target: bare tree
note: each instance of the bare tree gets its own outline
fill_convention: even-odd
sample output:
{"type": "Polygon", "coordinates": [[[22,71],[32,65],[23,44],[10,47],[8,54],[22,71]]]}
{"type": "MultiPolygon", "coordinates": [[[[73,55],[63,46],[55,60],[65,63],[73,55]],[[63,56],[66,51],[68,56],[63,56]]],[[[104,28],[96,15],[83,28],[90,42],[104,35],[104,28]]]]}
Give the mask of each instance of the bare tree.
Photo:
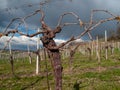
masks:
{"type": "MultiPolygon", "coordinates": [[[[15,34],[16,33],[21,34],[19,35],[23,35],[29,37],[33,37],[39,34],[40,34],[44,35],[41,37],[41,42],[42,40],[43,45],[47,50],[50,57],[51,63],[53,67],[55,79],[55,83],[56,85],[55,90],[61,90],[62,88],[62,70],[61,59],[59,49],[60,48],[62,47],[71,41],[75,40],[74,37],[70,38],[67,42],[63,43],[58,46],[56,44],[54,40],[52,39],[57,35],[55,34],[61,32],[62,28],[61,30],[61,27],[65,27],[64,26],[73,24],[75,23],[65,23],[61,25],[61,17],[60,17],[58,25],[55,29],[51,29],[44,21],[44,16],[45,18],[44,12],[42,10],[38,10],[36,11],[35,12],[35,13],[29,15],[21,19],[23,20],[23,21],[27,18],[38,13],[39,12],[40,12],[42,16],[41,17],[40,21],[42,25],[42,29],[43,31],[38,32],[34,34],[28,35],[29,34],[25,34],[21,32],[20,32],[17,30],[12,30],[5,33],[6,36],[10,34],[11,33],[15,34]]],[[[70,12],[70,13],[63,14],[62,17],[67,14],[71,14],[75,16],[76,18],[75,14],[70,12]]]]}
{"type": "MultiPolygon", "coordinates": [[[[10,34],[11,33],[15,34],[16,33],[29,37],[33,37],[39,34],[40,34],[44,35],[40,38],[43,44],[43,45],[47,51],[49,56],[50,56],[51,64],[53,68],[55,80],[55,90],[62,90],[62,71],[63,67],[62,69],[61,57],[59,49],[66,45],[68,43],[72,41],[80,38],[87,33],[88,35],[90,31],[94,29],[98,26],[105,22],[115,20],[119,20],[120,17],[116,16],[105,10],[93,10],[91,14],[91,18],[89,22],[88,23],[82,22],[78,15],[76,15],[76,14],[72,12],[68,12],[61,15],[58,22],[57,27],[56,25],[55,29],[50,28],[45,22],[44,20],[45,16],[44,12],[41,10],[36,10],[35,12],[25,17],[21,18],[16,18],[12,20],[13,21],[9,23],[11,24],[14,20],[18,19],[22,20],[23,23],[25,23],[25,19],[27,19],[27,18],[32,16],[38,13],[39,12],[41,13],[41,17],[40,22],[42,26],[42,31],[32,34],[31,35],[27,34],[21,32],[16,29],[15,30],[7,31],[7,30],[6,28],[5,33],[1,34],[0,33],[0,37],[4,35],[6,35],[6,36],[10,34]],[[57,46],[57,44],[55,42],[53,38],[55,38],[57,33],[60,33],[63,27],[69,25],[77,25],[75,24],[82,26],[84,29],[85,30],[76,37],[72,37],[67,41],[66,42],[61,44],[57,46]],[[109,14],[113,17],[102,20],[94,22],[93,19],[93,13],[95,12],[99,12],[97,11],[101,11],[109,14]],[[78,22],[72,23],[63,23],[62,25],[62,20],[65,15],[69,15],[67,14],[73,15],[76,19],[77,17],[78,22]]],[[[7,27],[8,28],[9,24],[7,27]]]]}

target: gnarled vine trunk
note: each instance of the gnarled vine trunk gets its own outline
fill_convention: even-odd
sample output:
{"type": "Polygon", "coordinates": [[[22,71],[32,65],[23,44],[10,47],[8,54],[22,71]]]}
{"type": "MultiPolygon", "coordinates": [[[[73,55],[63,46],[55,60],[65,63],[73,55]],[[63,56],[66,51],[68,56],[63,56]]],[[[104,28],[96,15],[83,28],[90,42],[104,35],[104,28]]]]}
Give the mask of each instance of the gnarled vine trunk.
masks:
{"type": "Polygon", "coordinates": [[[62,70],[61,59],[60,55],[59,50],[55,50],[57,51],[50,51],[50,52],[52,56],[51,62],[54,70],[55,82],[56,86],[55,84],[55,90],[62,90],[62,70]]]}
{"type": "Polygon", "coordinates": [[[62,70],[61,59],[59,49],[62,45],[64,45],[63,43],[60,47],[56,45],[55,41],[53,39],[56,35],[56,33],[58,33],[62,30],[60,29],[62,28],[58,27],[54,30],[53,30],[47,26],[44,22],[45,21],[41,21],[42,25],[42,29],[47,32],[42,34],[44,35],[41,37],[41,41],[42,41],[44,47],[48,50],[48,54],[49,54],[52,66],[54,71],[55,82],[56,86],[55,84],[55,90],[62,90],[62,70]]]}
{"type": "Polygon", "coordinates": [[[48,48],[49,46],[56,47],[56,45],[54,41],[54,40],[51,39],[49,43],[45,44],[43,40],[43,45],[45,46],[48,51],[48,53],[50,57],[51,62],[54,72],[55,82],[56,86],[55,84],[55,90],[62,90],[62,71],[61,58],[60,54],[59,49],[51,49],[49,50],[48,48]]]}

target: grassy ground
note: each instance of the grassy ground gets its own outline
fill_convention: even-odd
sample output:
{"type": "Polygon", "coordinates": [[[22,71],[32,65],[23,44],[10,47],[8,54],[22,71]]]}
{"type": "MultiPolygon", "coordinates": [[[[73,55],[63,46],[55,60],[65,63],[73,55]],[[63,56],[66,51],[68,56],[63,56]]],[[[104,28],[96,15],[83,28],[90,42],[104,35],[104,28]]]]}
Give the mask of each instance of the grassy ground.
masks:
{"type": "MultiPolygon", "coordinates": [[[[109,54],[108,60],[105,60],[104,56],[104,52],[103,52],[101,60],[101,62],[99,65],[98,63],[95,55],[93,55],[91,60],[90,61],[89,56],[83,55],[79,53],[75,53],[77,54],[75,55],[72,67],[71,66],[72,70],[70,72],[69,68],[70,69],[68,65],[69,65],[68,63],[69,59],[67,58],[63,60],[62,59],[63,71],[63,90],[120,90],[120,52],[117,48],[114,53],[114,55],[109,54]]],[[[11,67],[9,63],[9,60],[0,60],[0,90],[47,90],[47,86],[46,71],[45,61],[41,61],[41,72],[37,77],[35,74],[35,60],[34,58],[32,64],[30,64],[28,58],[24,58],[26,59],[19,59],[14,61],[14,65],[15,75],[14,77],[11,72],[11,67]]],[[[51,90],[54,90],[54,80],[52,72],[52,69],[50,65],[50,61],[47,61],[48,65],[48,72],[49,76],[48,77],[51,90]]]]}

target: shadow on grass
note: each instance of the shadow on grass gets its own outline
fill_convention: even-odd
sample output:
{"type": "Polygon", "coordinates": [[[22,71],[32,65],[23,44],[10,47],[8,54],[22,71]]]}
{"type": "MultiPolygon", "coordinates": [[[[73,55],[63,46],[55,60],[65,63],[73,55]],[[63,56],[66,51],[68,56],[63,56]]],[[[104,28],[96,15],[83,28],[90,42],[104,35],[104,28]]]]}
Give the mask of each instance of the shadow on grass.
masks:
{"type": "Polygon", "coordinates": [[[74,90],[80,90],[82,88],[89,86],[89,84],[82,86],[81,87],[82,82],[75,82],[75,84],[73,86],[74,90]]]}
{"type": "Polygon", "coordinates": [[[38,81],[42,79],[40,78],[37,79],[37,80],[29,84],[22,88],[20,89],[23,90],[30,88],[29,87],[33,86],[37,83],[40,82],[38,81]]]}

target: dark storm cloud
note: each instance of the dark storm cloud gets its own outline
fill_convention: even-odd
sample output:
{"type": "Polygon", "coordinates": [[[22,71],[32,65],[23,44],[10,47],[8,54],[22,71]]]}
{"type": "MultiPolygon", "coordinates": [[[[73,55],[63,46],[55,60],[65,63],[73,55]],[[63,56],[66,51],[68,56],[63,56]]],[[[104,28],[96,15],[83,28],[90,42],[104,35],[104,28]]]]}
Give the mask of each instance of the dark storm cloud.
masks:
{"type": "MultiPolygon", "coordinates": [[[[88,21],[90,16],[90,11],[93,9],[106,9],[116,14],[119,14],[120,12],[119,7],[120,9],[120,4],[119,6],[120,0],[71,0],[73,1],[67,0],[48,0],[51,1],[51,2],[43,7],[43,9],[46,15],[45,20],[47,24],[54,28],[57,23],[59,17],[62,13],[67,12],[74,12],[80,16],[83,21],[88,21]]],[[[9,22],[12,18],[17,17],[22,17],[29,14],[29,13],[33,12],[37,9],[39,9],[39,5],[37,5],[31,8],[25,7],[21,7],[29,4],[32,4],[41,3],[39,2],[44,0],[0,0],[0,25],[1,27],[5,27],[9,22]],[[2,9],[9,8],[12,10],[9,11],[7,12],[2,9]],[[18,9],[13,9],[10,8],[16,8],[14,7],[19,7],[18,9]]],[[[83,31],[78,27],[80,26],[70,26],[68,27],[63,28],[63,30],[60,34],[59,33],[57,38],[67,38],[73,35],[77,35],[80,31],[83,31]]],[[[27,20],[29,27],[34,28],[40,27],[40,25],[39,21],[40,15],[38,14],[27,20]]],[[[77,21],[73,18],[69,16],[69,18],[65,17],[64,20],[66,22],[73,22],[77,21]]],[[[99,14],[98,17],[106,17],[103,14],[99,14]]],[[[107,29],[106,26],[105,28],[107,29]]]]}

